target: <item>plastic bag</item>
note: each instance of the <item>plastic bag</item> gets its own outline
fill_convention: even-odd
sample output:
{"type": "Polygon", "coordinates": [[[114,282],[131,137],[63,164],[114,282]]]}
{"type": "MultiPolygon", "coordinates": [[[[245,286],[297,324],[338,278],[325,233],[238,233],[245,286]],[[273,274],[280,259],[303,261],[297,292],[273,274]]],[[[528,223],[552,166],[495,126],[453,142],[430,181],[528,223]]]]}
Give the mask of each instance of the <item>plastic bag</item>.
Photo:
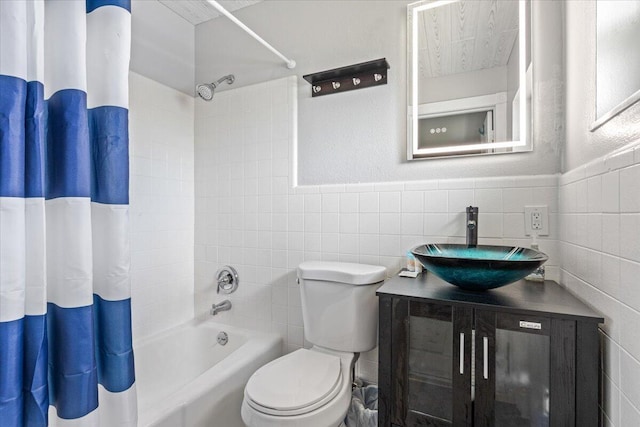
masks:
{"type": "Polygon", "coordinates": [[[371,385],[364,387],[357,387],[353,390],[351,403],[345,422],[347,427],[377,427],[378,423],[378,387],[375,385],[371,385]]]}

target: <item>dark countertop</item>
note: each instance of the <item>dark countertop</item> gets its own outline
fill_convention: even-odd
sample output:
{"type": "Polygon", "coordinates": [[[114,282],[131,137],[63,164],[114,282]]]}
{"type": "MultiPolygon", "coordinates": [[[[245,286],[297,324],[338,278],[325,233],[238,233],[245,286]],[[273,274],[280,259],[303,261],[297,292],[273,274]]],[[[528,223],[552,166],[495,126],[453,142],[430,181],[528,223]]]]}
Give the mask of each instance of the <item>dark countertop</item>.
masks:
{"type": "Polygon", "coordinates": [[[604,324],[604,318],[564,288],[553,281],[548,280],[543,283],[522,280],[500,288],[481,292],[467,291],[450,284],[430,273],[424,272],[415,279],[405,277],[395,276],[389,279],[378,289],[377,294],[381,296],[385,295],[404,298],[458,305],[486,306],[495,311],[504,311],[542,315],[567,319],[592,321],[604,324]]]}

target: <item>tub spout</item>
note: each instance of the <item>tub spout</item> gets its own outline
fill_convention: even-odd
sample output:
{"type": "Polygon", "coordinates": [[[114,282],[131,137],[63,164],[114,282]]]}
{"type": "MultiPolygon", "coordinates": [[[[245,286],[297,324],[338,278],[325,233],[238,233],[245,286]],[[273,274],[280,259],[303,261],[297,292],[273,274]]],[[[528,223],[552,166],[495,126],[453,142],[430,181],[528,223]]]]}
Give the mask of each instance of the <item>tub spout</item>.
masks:
{"type": "Polygon", "coordinates": [[[217,304],[213,304],[211,309],[210,312],[211,315],[215,315],[219,312],[223,311],[227,311],[231,309],[232,305],[230,300],[225,300],[217,304]]]}

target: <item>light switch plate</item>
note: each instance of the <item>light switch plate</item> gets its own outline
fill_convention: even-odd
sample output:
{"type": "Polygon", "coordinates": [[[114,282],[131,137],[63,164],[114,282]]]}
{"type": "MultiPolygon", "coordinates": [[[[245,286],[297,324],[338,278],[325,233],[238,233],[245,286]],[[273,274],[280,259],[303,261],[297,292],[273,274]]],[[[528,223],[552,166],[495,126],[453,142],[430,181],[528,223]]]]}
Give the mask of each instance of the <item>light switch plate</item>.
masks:
{"type": "Polygon", "coordinates": [[[539,236],[549,236],[549,225],[548,206],[544,205],[540,205],[538,206],[524,206],[525,214],[525,234],[530,236],[534,233],[539,236]]]}

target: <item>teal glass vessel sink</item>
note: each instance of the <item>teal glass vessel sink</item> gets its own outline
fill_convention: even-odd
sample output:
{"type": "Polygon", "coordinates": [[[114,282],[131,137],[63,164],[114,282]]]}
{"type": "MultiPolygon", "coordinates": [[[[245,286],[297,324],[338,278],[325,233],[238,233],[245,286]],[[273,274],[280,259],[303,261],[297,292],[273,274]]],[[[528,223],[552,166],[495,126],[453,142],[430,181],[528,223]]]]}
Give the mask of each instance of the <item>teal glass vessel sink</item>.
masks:
{"type": "Polygon", "coordinates": [[[415,247],[411,251],[426,269],[446,281],[463,289],[481,291],[500,287],[518,281],[526,276],[548,260],[548,256],[541,252],[531,249],[519,247],[481,245],[469,246],[462,244],[428,244],[415,247]]]}

